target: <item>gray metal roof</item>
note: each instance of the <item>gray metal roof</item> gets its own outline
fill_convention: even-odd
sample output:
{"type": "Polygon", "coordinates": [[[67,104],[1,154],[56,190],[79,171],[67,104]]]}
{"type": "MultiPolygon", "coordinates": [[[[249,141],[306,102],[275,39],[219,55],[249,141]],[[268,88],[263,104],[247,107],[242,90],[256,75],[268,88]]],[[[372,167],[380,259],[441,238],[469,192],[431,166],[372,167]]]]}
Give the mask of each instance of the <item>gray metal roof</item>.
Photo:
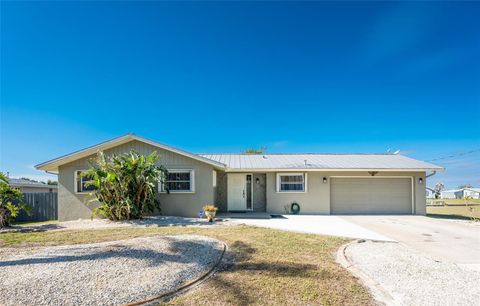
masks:
{"type": "Polygon", "coordinates": [[[386,154],[200,154],[200,156],[225,164],[229,170],[268,169],[318,169],[363,170],[367,169],[390,170],[443,170],[443,168],[429,163],[413,159],[402,155],[386,154]]]}
{"type": "Polygon", "coordinates": [[[22,179],[13,178],[9,178],[8,177],[9,185],[17,187],[33,187],[52,188],[57,188],[57,185],[49,185],[44,183],[38,182],[34,182],[22,179]]]}
{"type": "Polygon", "coordinates": [[[214,167],[223,168],[226,166],[211,159],[207,159],[197,154],[195,154],[163,144],[138,136],[132,133],[128,133],[119,137],[103,142],[99,144],[82,149],[34,166],[36,169],[58,173],[58,166],[89,156],[98,152],[104,150],[135,140],[169,151],[206,163],[213,165],[214,167]]]}

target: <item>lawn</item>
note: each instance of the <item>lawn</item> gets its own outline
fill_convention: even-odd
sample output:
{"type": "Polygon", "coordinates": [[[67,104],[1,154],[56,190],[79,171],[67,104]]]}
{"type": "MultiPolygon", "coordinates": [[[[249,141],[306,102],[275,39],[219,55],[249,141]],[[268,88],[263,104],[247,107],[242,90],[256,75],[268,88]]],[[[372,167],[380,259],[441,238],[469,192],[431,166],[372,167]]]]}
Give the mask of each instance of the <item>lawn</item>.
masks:
{"type": "Polygon", "coordinates": [[[469,200],[463,199],[428,199],[428,201],[432,201],[433,203],[440,202],[444,203],[448,205],[465,205],[465,203],[472,204],[480,204],[480,199],[467,199],[469,200]]]}
{"type": "Polygon", "coordinates": [[[466,205],[433,206],[427,206],[427,215],[435,217],[455,218],[466,219],[471,219],[473,215],[476,218],[480,218],[480,204],[474,204],[468,206],[474,209],[472,213],[466,205]]]}
{"type": "Polygon", "coordinates": [[[366,288],[355,278],[335,261],[335,252],[340,245],[349,241],[339,238],[286,232],[247,226],[229,226],[225,227],[199,228],[190,227],[124,228],[93,230],[70,230],[18,233],[13,232],[0,234],[0,246],[16,247],[20,248],[32,246],[76,244],[117,240],[145,236],[184,234],[196,234],[208,236],[224,241],[229,245],[228,257],[235,259],[235,263],[223,271],[216,274],[201,286],[167,302],[168,305],[196,305],[200,304],[221,305],[247,305],[252,304],[267,305],[371,305],[373,302],[366,288]]]}

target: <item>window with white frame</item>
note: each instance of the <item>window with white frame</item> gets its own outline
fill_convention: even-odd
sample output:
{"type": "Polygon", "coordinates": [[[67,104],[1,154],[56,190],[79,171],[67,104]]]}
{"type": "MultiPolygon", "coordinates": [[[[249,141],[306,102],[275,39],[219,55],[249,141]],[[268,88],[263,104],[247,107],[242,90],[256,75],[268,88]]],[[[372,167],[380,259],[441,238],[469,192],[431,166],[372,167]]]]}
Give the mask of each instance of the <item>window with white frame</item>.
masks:
{"type": "Polygon", "coordinates": [[[93,179],[91,177],[82,175],[82,173],[86,171],[84,170],[79,170],[75,171],[75,191],[78,193],[86,193],[95,190],[95,186],[89,185],[88,186],[87,182],[93,179]]]}
{"type": "Polygon", "coordinates": [[[277,192],[306,192],[305,184],[306,178],[304,173],[278,173],[277,176],[277,192]]]}
{"type": "Polygon", "coordinates": [[[194,170],[168,170],[168,174],[165,181],[164,185],[161,186],[161,191],[164,192],[168,189],[169,192],[194,192],[195,189],[194,184],[194,170]]]}

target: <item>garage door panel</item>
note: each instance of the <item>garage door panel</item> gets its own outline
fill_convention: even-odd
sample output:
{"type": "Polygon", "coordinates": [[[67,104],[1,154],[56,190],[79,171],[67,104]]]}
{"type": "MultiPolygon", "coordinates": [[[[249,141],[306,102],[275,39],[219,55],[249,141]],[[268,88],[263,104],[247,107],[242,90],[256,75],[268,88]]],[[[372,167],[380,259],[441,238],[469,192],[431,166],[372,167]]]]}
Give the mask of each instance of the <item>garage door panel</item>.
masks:
{"type": "Polygon", "coordinates": [[[410,178],[331,178],[331,214],[412,214],[412,190],[410,178]]]}

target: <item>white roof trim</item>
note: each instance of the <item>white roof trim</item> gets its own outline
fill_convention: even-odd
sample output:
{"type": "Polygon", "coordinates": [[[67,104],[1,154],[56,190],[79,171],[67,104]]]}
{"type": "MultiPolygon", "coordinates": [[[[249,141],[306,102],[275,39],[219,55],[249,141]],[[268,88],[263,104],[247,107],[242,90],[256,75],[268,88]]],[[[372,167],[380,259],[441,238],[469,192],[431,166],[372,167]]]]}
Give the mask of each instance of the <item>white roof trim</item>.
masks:
{"type": "Polygon", "coordinates": [[[79,150],[74,152],[48,161],[35,166],[35,169],[53,172],[58,172],[58,168],[59,166],[91,155],[103,150],[106,150],[131,141],[135,140],[149,144],[153,146],[191,158],[211,165],[215,167],[224,169],[227,166],[222,163],[200,156],[190,153],[186,151],[162,144],[136,135],[131,133],[118,137],[84,149],[79,150]]]}
{"type": "MultiPolygon", "coordinates": [[[[262,169],[258,168],[228,168],[224,171],[229,172],[280,172],[278,171],[287,172],[299,172],[297,171],[306,172],[324,172],[335,171],[344,172],[367,171],[390,172],[423,172],[430,171],[433,169],[425,168],[266,168],[262,169]]],[[[439,171],[444,171],[444,169],[435,168],[432,170],[439,171]]]]}

